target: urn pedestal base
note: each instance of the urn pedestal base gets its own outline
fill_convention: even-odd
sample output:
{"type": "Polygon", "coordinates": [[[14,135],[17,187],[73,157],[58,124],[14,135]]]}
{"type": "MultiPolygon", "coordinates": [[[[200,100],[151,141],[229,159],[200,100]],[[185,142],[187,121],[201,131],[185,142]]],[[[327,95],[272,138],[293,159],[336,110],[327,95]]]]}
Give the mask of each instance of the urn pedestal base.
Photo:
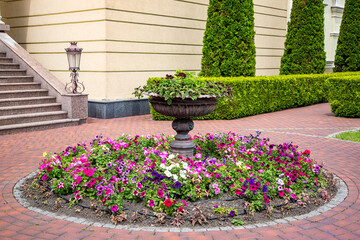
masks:
{"type": "Polygon", "coordinates": [[[194,128],[194,124],[192,120],[190,119],[177,119],[172,122],[172,127],[177,133],[177,134],[174,141],[170,143],[171,151],[174,154],[178,154],[185,157],[189,157],[193,156],[193,153],[195,145],[190,139],[191,139],[190,135],[188,133],[194,128]]]}

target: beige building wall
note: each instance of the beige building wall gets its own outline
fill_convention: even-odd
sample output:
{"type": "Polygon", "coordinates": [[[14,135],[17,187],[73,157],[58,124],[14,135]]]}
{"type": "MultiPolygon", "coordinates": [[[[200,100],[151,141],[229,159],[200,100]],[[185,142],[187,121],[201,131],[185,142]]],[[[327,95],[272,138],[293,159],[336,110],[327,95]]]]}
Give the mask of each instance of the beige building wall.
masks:
{"type": "MultiPolygon", "coordinates": [[[[69,41],[79,41],[78,46],[84,48],[81,62],[80,81],[84,82],[90,100],[109,100],[130,99],[134,98],[131,94],[134,88],[145,83],[148,78],[172,73],[177,69],[199,72],[201,67],[202,43],[207,17],[208,0],[70,0],[17,0],[4,2],[2,14],[4,22],[11,27],[10,35],[56,76],[64,83],[70,80],[66,57],[64,49],[69,46],[69,41]]],[[[279,73],[280,61],[283,51],[286,31],[288,0],[274,0],[268,1],[254,0],[255,19],[257,75],[274,75],[279,73]]]]}

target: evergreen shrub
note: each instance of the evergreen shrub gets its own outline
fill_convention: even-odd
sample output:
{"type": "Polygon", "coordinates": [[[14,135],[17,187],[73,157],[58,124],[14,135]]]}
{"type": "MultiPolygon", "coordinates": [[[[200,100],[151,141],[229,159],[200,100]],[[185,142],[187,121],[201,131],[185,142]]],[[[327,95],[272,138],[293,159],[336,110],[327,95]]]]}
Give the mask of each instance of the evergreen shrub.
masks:
{"type": "Polygon", "coordinates": [[[203,40],[203,55],[201,64],[202,66],[201,75],[208,76],[255,76],[255,46],[254,39],[255,35],[254,26],[254,17],[253,0],[235,0],[210,0],[208,11],[208,15],[206,27],[203,40]]]}
{"type": "Polygon", "coordinates": [[[326,83],[327,85],[329,103],[330,101],[331,110],[336,116],[343,117],[360,117],[360,74],[355,76],[348,76],[334,77],[327,79],[326,83]]]}
{"type": "Polygon", "coordinates": [[[293,0],[293,4],[291,12],[291,18],[288,24],[288,30],[286,36],[284,53],[281,62],[280,74],[286,75],[291,74],[319,74],[324,73],[326,62],[326,54],[324,50],[324,8],[322,0],[313,0],[309,1],[301,0],[293,0]]]}
{"type": "Polygon", "coordinates": [[[338,41],[337,46],[335,60],[335,67],[334,71],[338,72],[347,71],[360,71],[360,0],[346,0],[345,7],[342,19],[338,41]]]}

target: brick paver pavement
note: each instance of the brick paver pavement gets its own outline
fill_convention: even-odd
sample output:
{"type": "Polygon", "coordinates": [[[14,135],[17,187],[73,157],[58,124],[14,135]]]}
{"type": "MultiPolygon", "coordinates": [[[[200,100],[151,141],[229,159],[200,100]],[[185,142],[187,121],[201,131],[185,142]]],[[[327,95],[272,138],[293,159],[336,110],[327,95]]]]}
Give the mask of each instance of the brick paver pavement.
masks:
{"type": "Polygon", "coordinates": [[[192,232],[163,232],[133,231],[89,226],[52,218],[29,210],[20,205],[13,196],[13,188],[17,181],[36,169],[43,152],[58,152],[81,141],[89,142],[95,135],[100,134],[104,136],[114,138],[124,133],[133,135],[140,134],[174,134],[169,122],[152,120],[150,115],[107,120],[89,119],[89,123],[82,126],[3,136],[0,137],[0,239],[123,239],[227,239],[255,239],[259,238],[274,239],[360,239],[360,202],[359,198],[360,174],[360,144],[326,138],[328,134],[360,128],[360,119],[348,119],[334,117],[328,104],[319,104],[312,106],[259,115],[240,119],[225,121],[196,121],[194,130],[190,133],[225,132],[230,131],[245,135],[253,132],[257,129],[261,129],[263,137],[270,137],[272,143],[293,142],[303,150],[307,148],[312,151],[312,158],[325,162],[327,168],[334,172],[346,182],[349,192],[347,198],[336,207],[329,211],[314,217],[283,224],[240,230],[192,232]]]}

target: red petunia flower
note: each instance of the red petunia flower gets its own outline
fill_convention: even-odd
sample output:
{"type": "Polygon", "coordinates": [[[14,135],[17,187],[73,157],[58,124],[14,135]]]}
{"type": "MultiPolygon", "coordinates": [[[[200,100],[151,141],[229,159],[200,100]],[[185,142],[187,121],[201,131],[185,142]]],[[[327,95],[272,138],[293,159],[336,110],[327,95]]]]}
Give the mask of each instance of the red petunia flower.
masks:
{"type": "Polygon", "coordinates": [[[167,207],[171,207],[172,203],[173,203],[170,199],[166,199],[164,202],[165,206],[167,207]]]}
{"type": "Polygon", "coordinates": [[[311,151],[307,149],[302,153],[305,154],[309,155],[311,152],[311,151]]]}

